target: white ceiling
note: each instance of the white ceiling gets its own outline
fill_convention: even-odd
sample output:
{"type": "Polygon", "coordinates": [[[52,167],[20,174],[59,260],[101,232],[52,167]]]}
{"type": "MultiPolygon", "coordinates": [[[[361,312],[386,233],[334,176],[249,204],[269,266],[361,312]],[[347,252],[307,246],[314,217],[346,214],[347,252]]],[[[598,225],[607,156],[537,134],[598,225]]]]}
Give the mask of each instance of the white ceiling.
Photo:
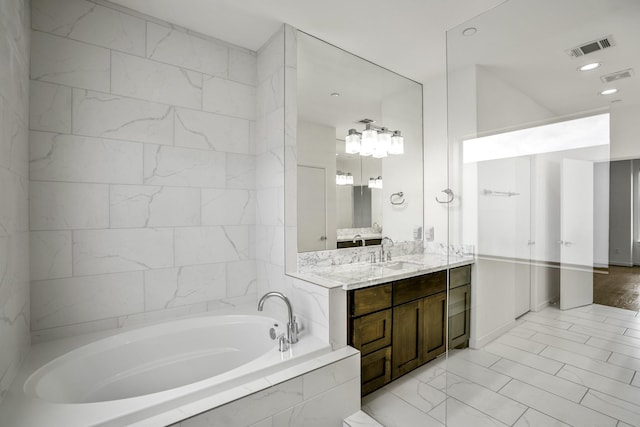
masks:
{"type": "Polygon", "coordinates": [[[625,104],[640,103],[640,0],[452,0],[194,0],[110,0],[127,7],[252,50],[257,50],[285,22],[299,29],[409,78],[425,83],[446,73],[446,47],[449,42],[449,67],[479,64],[557,115],[608,107],[613,99],[621,99],[625,104]],[[617,46],[576,60],[567,56],[564,50],[609,34],[613,35],[617,46]],[[621,92],[611,99],[597,94],[604,87],[599,76],[627,68],[635,68],[635,77],[617,83],[621,92]],[[590,73],[576,73],[576,67],[593,59],[604,62],[603,67],[590,73]],[[476,26],[478,31],[474,37],[461,37],[461,30],[471,25],[476,26]]]}
{"type": "Polygon", "coordinates": [[[286,23],[371,61],[422,83],[436,75],[444,73],[445,55],[445,31],[503,2],[504,0],[328,0],[317,1],[297,0],[111,0],[113,2],[184,27],[255,51],[261,47],[282,23],[286,23]]]}

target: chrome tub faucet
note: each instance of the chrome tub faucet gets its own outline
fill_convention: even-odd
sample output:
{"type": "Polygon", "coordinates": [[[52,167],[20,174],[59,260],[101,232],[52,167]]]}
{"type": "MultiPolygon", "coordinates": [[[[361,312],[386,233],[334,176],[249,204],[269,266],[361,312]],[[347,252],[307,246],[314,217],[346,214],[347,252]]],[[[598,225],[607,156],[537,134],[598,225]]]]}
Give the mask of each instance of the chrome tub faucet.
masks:
{"type": "MultiPolygon", "coordinates": [[[[297,322],[293,312],[291,304],[289,300],[284,294],[280,292],[273,291],[267,293],[261,297],[258,303],[258,311],[263,311],[263,307],[266,300],[272,297],[280,298],[284,301],[287,307],[288,313],[288,321],[286,335],[286,340],[288,344],[293,344],[298,342],[298,334],[299,330],[297,322]]],[[[280,346],[280,351],[284,351],[282,346],[280,346]]]]}

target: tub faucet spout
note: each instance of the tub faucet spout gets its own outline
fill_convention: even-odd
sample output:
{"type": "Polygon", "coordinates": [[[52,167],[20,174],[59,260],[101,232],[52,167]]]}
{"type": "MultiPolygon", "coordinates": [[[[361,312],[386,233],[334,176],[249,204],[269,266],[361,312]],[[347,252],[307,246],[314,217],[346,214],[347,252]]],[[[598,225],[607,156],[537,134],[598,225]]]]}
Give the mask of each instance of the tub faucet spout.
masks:
{"type": "Polygon", "coordinates": [[[289,300],[283,293],[279,292],[272,291],[267,293],[260,298],[258,305],[258,311],[262,311],[265,302],[268,298],[272,297],[276,297],[282,299],[285,303],[287,307],[288,313],[287,336],[287,342],[291,344],[298,342],[298,325],[294,316],[291,304],[289,300]]]}

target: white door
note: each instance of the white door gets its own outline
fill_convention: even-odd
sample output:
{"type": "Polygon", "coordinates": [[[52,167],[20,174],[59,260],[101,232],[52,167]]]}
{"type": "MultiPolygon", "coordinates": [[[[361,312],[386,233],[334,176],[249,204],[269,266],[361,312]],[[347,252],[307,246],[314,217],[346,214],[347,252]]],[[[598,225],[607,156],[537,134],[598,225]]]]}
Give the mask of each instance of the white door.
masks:
{"type": "Polygon", "coordinates": [[[560,307],[563,310],[591,304],[593,300],[593,206],[594,194],[593,175],[593,162],[569,159],[563,159],[561,175],[561,240],[557,243],[561,244],[560,307]]]}
{"type": "Polygon", "coordinates": [[[322,168],[306,166],[298,166],[297,170],[298,176],[297,198],[298,202],[298,251],[303,252],[325,250],[327,241],[326,224],[326,189],[325,185],[326,179],[326,170],[322,168]]]}

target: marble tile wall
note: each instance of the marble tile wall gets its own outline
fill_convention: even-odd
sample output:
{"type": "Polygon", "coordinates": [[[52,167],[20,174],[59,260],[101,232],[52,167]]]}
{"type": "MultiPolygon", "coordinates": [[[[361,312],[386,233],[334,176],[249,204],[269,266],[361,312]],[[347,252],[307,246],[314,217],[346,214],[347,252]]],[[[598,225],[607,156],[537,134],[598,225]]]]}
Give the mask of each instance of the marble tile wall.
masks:
{"type": "Polygon", "coordinates": [[[29,308],[29,241],[28,218],[28,113],[30,13],[28,0],[0,0],[0,402],[4,396],[29,348],[29,308]]]}
{"type": "MultiPolygon", "coordinates": [[[[29,124],[29,181],[14,187],[30,191],[32,339],[38,341],[208,310],[256,303],[255,228],[257,212],[268,207],[258,206],[256,194],[256,130],[257,54],[100,1],[72,0],[32,0],[30,109],[21,119],[29,124]]],[[[6,237],[0,237],[0,255],[6,246],[6,237]]],[[[14,93],[2,97],[10,102],[14,93]]],[[[278,153],[260,153],[270,158],[278,153]]]]}
{"type": "Polygon", "coordinates": [[[289,380],[276,384],[271,387],[172,425],[170,427],[211,427],[216,426],[235,427],[258,426],[271,427],[284,427],[303,426],[314,427],[341,426],[344,419],[360,410],[360,354],[354,354],[289,380]]]}
{"type": "MultiPolygon", "coordinates": [[[[342,338],[335,338],[330,325],[333,311],[337,305],[331,302],[338,300],[329,289],[285,275],[285,257],[293,254],[293,262],[295,267],[296,243],[288,240],[288,236],[295,236],[295,216],[286,211],[285,197],[296,189],[288,179],[291,174],[285,175],[286,167],[296,169],[295,150],[295,128],[285,128],[285,115],[295,111],[296,85],[296,29],[285,24],[258,52],[256,100],[256,220],[256,259],[258,296],[270,291],[282,291],[292,300],[293,307],[306,331],[328,341],[336,348],[347,345],[342,338]]],[[[281,315],[284,307],[268,304],[272,315],[281,315]]]]}

